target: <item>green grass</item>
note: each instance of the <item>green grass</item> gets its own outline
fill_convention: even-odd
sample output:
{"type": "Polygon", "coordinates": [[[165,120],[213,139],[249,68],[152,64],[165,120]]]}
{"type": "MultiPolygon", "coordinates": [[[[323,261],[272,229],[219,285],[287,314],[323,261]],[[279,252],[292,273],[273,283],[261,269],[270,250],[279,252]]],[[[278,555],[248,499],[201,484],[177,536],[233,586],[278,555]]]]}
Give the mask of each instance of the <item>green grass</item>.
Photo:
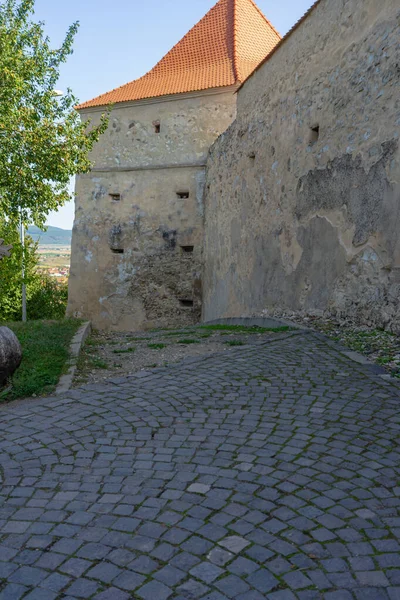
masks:
{"type": "Polygon", "coordinates": [[[195,334],[196,334],[196,331],[190,330],[176,330],[178,331],[174,331],[167,333],[163,334],[163,337],[167,337],[180,336],[184,334],[190,334],[188,335],[195,334]]]}
{"type": "Polygon", "coordinates": [[[136,348],[132,346],[133,347],[131,347],[124,349],[119,349],[113,350],[113,353],[118,354],[132,353],[135,352],[136,348]]]}
{"type": "Polygon", "coordinates": [[[103,342],[99,339],[97,339],[92,337],[88,339],[87,339],[85,343],[86,346],[90,346],[95,347],[102,344],[103,342]]]}
{"type": "Polygon", "coordinates": [[[160,343],[149,343],[148,346],[148,348],[153,349],[162,349],[166,347],[166,344],[160,343]]]}
{"type": "Polygon", "coordinates": [[[94,358],[93,357],[90,361],[89,365],[91,368],[104,369],[108,369],[108,364],[104,361],[100,359],[94,358]]]}
{"type": "Polygon", "coordinates": [[[53,391],[65,369],[69,356],[69,345],[74,335],[82,322],[73,318],[56,321],[31,321],[27,323],[16,322],[6,324],[16,335],[21,343],[23,354],[22,363],[11,379],[11,389],[6,388],[0,395],[0,400],[9,400],[26,397],[42,395],[53,391]]]}
{"type": "Polygon", "coordinates": [[[230,325],[220,324],[216,324],[212,325],[203,325],[198,328],[203,329],[210,331],[226,331],[240,333],[245,333],[254,334],[271,332],[275,333],[280,332],[286,332],[292,329],[290,326],[284,326],[273,328],[268,328],[256,326],[230,325]]]}
{"type": "Polygon", "coordinates": [[[195,344],[200,343],[200,341],[195,339],[191,339],[187,338],[189,339],[182,339],[177,341],[178,344],[186,344],[184,345],[195,344]]]}
{"type": "Polygon", "coordinates": [[[131,341],[138,341],[138,342],[150,340],[153,338],[149,337],[143,337],[127,336],[126,340],[127,339],[131,341]]]}
{"type": "Polygon", "coordinates": [[[230,340],[223,343],[230,346],[243,346],[244,344],[245,343],[239,340],[230,340]]]}

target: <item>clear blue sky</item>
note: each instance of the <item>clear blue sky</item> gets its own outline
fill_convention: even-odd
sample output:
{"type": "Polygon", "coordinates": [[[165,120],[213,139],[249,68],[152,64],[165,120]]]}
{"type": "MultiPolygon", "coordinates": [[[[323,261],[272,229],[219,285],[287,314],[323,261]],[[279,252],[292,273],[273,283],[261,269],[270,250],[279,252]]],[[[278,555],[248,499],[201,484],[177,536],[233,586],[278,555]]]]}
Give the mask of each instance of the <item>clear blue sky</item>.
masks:
{"type": "MultiPolygon", "coordinates": [[[[155,65],[186,32],[215,4],[216,0],[36,0],[35,18],[45,22],[45,29],[55,47],[60,43],[69,25],[75,21],[80,21],[80,28],[74,46],[74,53],[63,67],[58,87],[62,89],[71,88],[80,101],[85,101],[141,76],[155,65]]],[[[314,0],[256,0],[259,7],[283,36],[312,4],[314,0]]],[[[72,202],[48,218],[48,224],[68,229],[72,227],[74,210],[72,202]]]]}

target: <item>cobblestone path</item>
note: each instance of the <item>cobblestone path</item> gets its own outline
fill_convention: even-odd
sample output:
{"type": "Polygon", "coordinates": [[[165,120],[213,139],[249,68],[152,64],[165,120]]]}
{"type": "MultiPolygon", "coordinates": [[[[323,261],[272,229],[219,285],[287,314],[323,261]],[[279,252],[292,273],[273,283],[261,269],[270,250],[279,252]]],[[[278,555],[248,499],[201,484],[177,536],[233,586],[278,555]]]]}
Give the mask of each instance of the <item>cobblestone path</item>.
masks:
{"type": "Polygon", "coordinates": [[[77,390],[61,398],[33,399],[0,407],[0,458],[2,485],[0,491],[0,600],[44,600],[94,598],[98,600],[192,600],[316,600],[395,600],[400,598],[400,513],[399,388],[348,359],[315,335],[295,332],[258,346],[240,347],[228,353],[186,361],[174,367],[77,390]]]}

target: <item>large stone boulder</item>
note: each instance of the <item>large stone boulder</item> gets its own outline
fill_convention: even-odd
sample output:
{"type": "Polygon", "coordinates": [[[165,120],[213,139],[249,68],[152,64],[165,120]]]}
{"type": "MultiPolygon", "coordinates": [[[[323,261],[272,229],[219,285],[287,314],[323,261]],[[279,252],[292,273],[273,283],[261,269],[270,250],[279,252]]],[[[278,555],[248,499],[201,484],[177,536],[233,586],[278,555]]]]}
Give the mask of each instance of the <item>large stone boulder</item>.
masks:
{"type": "Polygon", "coordinates": [[[9,328],[2,326],[0,328],[0,388],[6,382],[7,378],[11,376],[20,365],[22,358],[22,350],[17,337],[9,328]]]}

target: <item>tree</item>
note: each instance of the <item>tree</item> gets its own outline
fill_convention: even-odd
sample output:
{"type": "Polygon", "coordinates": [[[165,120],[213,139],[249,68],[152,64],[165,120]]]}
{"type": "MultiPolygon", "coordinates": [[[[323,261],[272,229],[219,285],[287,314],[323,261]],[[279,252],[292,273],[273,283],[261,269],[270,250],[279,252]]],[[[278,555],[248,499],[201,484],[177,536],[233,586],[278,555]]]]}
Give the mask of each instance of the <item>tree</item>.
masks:
{"type": "Polygon", "coordinates": [[[21,218],[25,224],[33,223],[42,228],[49,212],[58,208],[71,198],[68,189],[70,178],[77,173],[89,172],[91,165],[88,154],[107,127],[108,121],[108,112],[103,115],[99,125],[91,127],[89,122],[83,123],[74,107],[78,102],[69,88],[62,98],[56,98],[54,92],[59,76],[60,67],[72,52],[72,44],[78,28],[78,22],[69,28],[63,43],[59,49],[51,49],[49,39],[45,36],[42,23],[33,23],[34,0],[0,0],[0,214],[15,222],[21,218]]]}

